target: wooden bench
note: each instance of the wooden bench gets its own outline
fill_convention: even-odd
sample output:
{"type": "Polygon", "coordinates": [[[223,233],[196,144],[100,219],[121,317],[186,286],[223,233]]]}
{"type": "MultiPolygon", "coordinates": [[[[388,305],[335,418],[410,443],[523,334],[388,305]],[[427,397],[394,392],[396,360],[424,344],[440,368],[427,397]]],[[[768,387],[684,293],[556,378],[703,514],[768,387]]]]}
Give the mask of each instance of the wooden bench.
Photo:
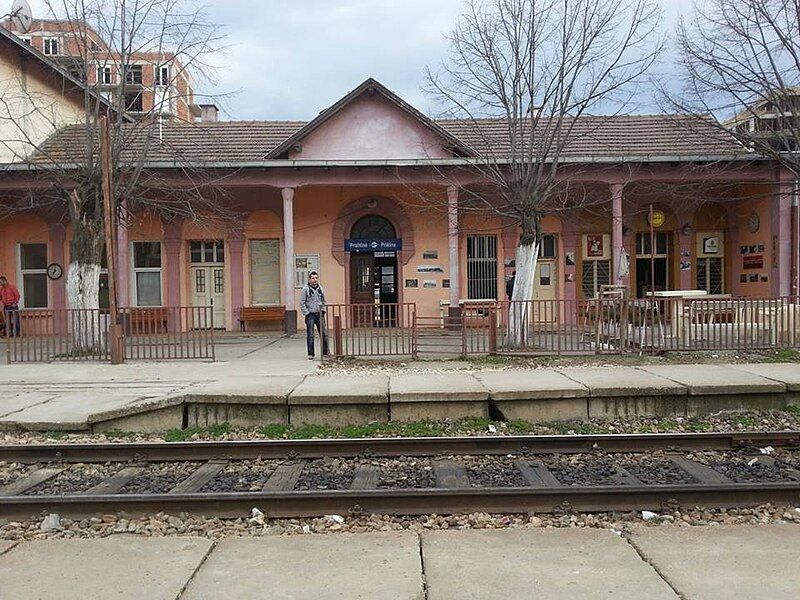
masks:
{"type": "Polygon", "coordinates": [[[238,321],[239,319],[241,331],[245,331],[245,323],[247,322],[283,323],[285,318],[285,306],[252,306],[250,307],[240,307],[239,311],[238,321]]]}
{"type": "Polygon", "coordinates": [[[161,307],[140,307],[136,308],[131,308],[129,314],[129,333],[137,334],[156,333],[166,333],[168,330],[168,309],[161,307]]]}

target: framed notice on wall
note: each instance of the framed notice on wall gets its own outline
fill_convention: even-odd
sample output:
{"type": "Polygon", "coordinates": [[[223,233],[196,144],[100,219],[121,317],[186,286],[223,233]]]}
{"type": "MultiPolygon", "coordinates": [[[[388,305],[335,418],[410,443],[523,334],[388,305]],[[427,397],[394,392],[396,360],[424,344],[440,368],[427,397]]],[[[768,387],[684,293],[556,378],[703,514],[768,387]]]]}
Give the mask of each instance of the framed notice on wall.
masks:
{"type": "Polygon", "coordinates": [[[310,271],[316,271],[319,275],[320,271],[320,254],[295,254],[295,270],[294,287],[297,289],[302,289],[307,282],[310,271]]]}

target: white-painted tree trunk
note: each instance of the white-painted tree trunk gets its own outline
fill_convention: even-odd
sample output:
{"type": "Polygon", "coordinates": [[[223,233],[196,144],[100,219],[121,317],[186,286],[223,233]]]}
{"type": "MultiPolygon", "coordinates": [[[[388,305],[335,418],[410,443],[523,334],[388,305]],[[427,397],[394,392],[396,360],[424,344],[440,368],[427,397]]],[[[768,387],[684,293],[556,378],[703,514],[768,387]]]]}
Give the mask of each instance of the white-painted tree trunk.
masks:
{"type": "Polygon", "coordinates": [[[529,321],[532,306],[530,302],[525,302],[533,299],[535,274],[539,250],[539,239],[535,238],[531,243],[520,243],[517,248],[516,255],[516,274],[509,313],[508,328],[508,342],[511,347],[521,347],[526,343],[525,330],[529,321]]]}
{"type": "Polygon", "coordinates": [[[98,350],[105,335],[104,324],[98,313],[99,303],[99,281],[101,266],[97,264],[78,262],[71,262],[68,271],[66,285],[66,290],[68,306],[73,310],[69,323],[72,336],[74,350],[84,352],[98,350]]]}

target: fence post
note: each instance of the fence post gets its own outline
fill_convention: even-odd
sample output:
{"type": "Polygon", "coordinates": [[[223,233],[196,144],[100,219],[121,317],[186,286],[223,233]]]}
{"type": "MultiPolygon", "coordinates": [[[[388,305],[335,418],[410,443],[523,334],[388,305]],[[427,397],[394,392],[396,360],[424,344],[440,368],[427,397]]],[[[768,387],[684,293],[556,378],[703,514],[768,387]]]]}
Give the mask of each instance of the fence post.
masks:
{"type": "Polygon", "coordinates": [[[496,307],[491,307],[489,315],[489,354],[493,355],[497,353],[497,314],[496,307]]]}
{"type": "Polygon", "coordinates": [[[340,314],[333,317],[334,337],[334,356],[340,357],[343,356],[342,339],[342,329],[341,318],[340,314]]]}

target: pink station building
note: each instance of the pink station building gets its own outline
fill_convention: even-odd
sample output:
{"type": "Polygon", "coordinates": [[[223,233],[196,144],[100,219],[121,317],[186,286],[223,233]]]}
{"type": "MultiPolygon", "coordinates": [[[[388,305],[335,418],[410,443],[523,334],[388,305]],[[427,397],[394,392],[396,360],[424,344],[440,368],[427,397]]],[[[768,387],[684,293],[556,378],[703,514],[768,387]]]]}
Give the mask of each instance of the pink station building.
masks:
{"type": "MultiPolygon", "coordinates": [[[[283,318],[251,326],[297,330],[299,294],[310,270],[318,271],[329,303],[415,302],[419,315],[435,317],[470,299],[505,299],[505,280],[512,274],[519,228],[499,216],[467,210],[464,190],[479,183],[466,166],[486,153],[485,142],[502,149],[505,129],[502,121],[439,121],[429,118],[375,80],[370,78],[308,122],[260,121],[217,121],[212,110],[203,122],[165,122],[147,164],[165,177],[183,177],[173,157],[217,176],[220,200],[240,216],[223,227],[206,220],[163,221],[154,215],[140,214],[119,231],[119,300],[121,306],[169,306],[214,305],[214,327],[238,331],[241,307],[269,306],[283,318]]],[[[583,131],[568,148],[560,176],[582,184],[597,200],[591,207],[549,215],[543,221],[544,236],[534,284],[536,299],[591,299],[603,284],[629,284],[632,296],[644,296],[653,279],[657,290],[705,290],[709,293],[758,298],[798,295],[798,229],[794,179],[774,163],[703,127],[681,128],[673,116],[661,115],[582,119],[583,131]],[[649,205],[653,206],[654,245],[650,243],[649,205]]],[[[20,288],[24,308],[66,308],[65,277],[49,278],[48,265],[68,266],[70,230],[64,215],[33,205],[30,211],[0,220],[0,271],[20,288]]],[[[0,179],[0,192],[13,193],[37,178],[28,165],[10,165],[0,179]]],[[[67,152],[81,125],[66,125],[42,143],[49,154],[67,152]]]]}

